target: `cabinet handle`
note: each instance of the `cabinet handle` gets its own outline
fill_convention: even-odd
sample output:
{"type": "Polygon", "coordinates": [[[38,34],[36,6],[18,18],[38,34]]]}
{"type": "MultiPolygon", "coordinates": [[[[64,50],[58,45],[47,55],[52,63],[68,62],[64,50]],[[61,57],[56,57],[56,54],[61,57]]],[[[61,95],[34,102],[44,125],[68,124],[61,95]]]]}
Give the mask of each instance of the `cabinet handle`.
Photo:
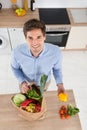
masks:
{"type": "Polygon", "coordinates": [[[58,34],[45,34],[48,36],[61,36],[69,34],[67,33],[62,33],[58,34]]]}

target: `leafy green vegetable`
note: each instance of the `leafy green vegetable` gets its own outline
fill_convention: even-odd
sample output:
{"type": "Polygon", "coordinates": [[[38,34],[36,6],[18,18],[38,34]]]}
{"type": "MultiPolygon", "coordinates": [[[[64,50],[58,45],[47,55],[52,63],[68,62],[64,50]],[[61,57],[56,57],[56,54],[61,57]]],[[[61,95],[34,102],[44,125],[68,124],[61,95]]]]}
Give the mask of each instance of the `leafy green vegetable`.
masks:
{"type": "Polygon", "coordinates": [[[40,83],[40,87],[41,95],[43,95],[44,90],[45,86],[48,76],[44,74],[41,76],[40,83]]]}
{"type": "Polygon", "coordinates": [[[41,98],[41,95],[38,94],[35,90],[36,89],[31,89],[33,90],[28,90],[27,92],[27,96],[30,98],[38,100],[41,98]]]}
{"type": "Polygon", "coordinates": [[[22,94],[18,94],[14,95],[14,97],[12,99],[16,106],[20,106],[20,103],[26,100],[26,96],[22,94]]]}
{"type": "Polygon", "coordinates": [[[76,107],[75,107],[71,104],[69,104],[68,107],[68,113],[71,117],[72,116],[78,113],[79,111],[80,110],[76,107]]]}
{"type": "Polygon", "coordinates": [[[43,93],[46,82],[48,76],[44,75],[42,75],[40,81],[40,87],[39,87],[34,84],[32,86],[32,90],[28,90],[26,96],[27,94],[27,97],[37,100],[38,100],[42,99],[43,95],[43,93]]]}

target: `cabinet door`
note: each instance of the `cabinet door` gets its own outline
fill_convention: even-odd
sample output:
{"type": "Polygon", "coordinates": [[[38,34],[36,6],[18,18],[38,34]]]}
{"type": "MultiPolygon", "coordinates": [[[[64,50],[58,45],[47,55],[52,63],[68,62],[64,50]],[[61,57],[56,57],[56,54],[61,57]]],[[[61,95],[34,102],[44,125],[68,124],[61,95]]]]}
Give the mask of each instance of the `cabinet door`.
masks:
{"type": "Polygon", "coordinates": [[[0,28],[0,56],[2,54],[6,54],[6,55],[11,53],[11,49],[9,37],[7,28],[0,28]]]}
{"type": "Polygon", "coordinates": [[[68,41],[66,47],[68,49],[86,49],[87,47],[87,26],[82,26],[80,27],[72,27],[69,35],[68,41]]]}
{"type": "Polygon", "coordinates": [[[26,42],[25,39],[23,32],[23,29],[21,28],[9,28],[9,30],[8,28],[9,32],[11,43],[12,48],[14,48],[20,44],[22,44],[26,42]]]}

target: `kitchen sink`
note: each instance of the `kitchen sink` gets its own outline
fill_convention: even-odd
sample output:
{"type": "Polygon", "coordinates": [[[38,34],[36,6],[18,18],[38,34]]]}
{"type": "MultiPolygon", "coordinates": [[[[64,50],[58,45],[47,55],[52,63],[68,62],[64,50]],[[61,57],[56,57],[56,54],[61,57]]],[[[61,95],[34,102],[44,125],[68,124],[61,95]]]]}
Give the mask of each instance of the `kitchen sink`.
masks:
{"type": "Polygon", "coordinates": [[[76,23],[87,23],[87,8],[85,9],[72,9],[70,10],[74,21],[76,23]]]}

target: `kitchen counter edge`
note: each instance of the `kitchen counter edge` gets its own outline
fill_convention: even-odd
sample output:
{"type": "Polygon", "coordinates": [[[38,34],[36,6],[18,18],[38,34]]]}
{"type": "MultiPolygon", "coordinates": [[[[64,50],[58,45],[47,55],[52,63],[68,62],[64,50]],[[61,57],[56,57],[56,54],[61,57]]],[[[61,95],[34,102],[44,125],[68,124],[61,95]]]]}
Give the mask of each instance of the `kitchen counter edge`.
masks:
{"type": "MultiPolygon", "coordinates": [[[[39,12],[37,8],[35,11],[31,11],[30,9],[28,10],[26,15],[21,17],[22,16],[19,17],[15,15],[14,11],[10,8],[8,9],[4,9],[0,10],[0,28],[6,27],[7,28],[12,28],[10,27],[15,28],[19,28],[23,27],[23,24],[28,20],[32,18],[36,18],[39,19],[39,12]]],[[[71,26],[87,26],[87,23],[75,23],[72,16],[70,9],[73,9],[71,8],[67,8],[67,12],[71,23],[70,27],[71,26]]],[[[68,26],[70,25],[56,25],[60,27],[63,26],[68,26]]],[[[74,8],[77,9],[79,8],[74,8]]],[[[81,9],[83,9],[82,7],[81,9]]]]}

